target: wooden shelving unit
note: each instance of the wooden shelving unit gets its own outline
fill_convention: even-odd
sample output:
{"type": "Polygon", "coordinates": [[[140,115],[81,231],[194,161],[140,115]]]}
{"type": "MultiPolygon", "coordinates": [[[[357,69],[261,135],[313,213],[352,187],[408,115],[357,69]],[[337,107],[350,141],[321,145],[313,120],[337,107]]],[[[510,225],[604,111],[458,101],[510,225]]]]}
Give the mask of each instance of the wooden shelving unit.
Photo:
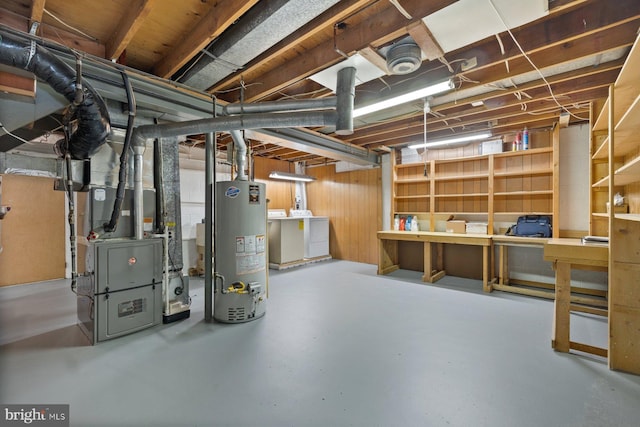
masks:
{"type": "Polygon", "coordinates": [[[393,164],[393,215],[408,215],[417,216],[422,224],[429,224],[429,228],[421,227],[422,231],[435,231],[436,218],[445,219],[450,216],[477,217],[479,221],[487,222],[489,235],[494,233],[494,216],[509,216],[512,221],[516,216],[528,214],[554,215],[554,198],[557,192],[554,176],[557,176],[557,166],[554,166],[554,148],[552,144],[548,146],[522,151],[510,152],[427,161],[423,163],[393,164]]]}
{"type": "Polygon", "coordinates": [[[610,368],[640,374],[640,276],[640,260],[637,255],[640,249],[640,143],[640,35],[636,40],[615,83],[609,88],[609,95],[597,118],[593,120],[591,145],[592,149],[591,234],[609,235],[609,308],[608,312],[609,330],[609,340],[608,359],[610,368]],[[629,208],[629,213],[607,213],[606,202],[613,206],[614,194],[619,192],[624,196],[629,208]]]}

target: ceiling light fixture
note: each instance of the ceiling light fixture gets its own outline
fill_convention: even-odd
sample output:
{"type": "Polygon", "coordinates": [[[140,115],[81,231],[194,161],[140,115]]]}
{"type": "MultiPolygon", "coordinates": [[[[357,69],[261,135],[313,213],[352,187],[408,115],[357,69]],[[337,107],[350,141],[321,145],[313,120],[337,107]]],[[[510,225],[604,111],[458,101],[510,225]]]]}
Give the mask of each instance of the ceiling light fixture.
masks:
{"type": "Polygon", "coordinates": [[[432,141],[428,143],[421,143],[409,145],[408,148],[412,149],[425,148],[429,148],[445,146],[464,142],[468,142],[480,140],[485,139],[491,137],[491,133],[488,132],[486,133],[471,135],[464,136],[432,141]]]}
{"type": "Polygon", "coordinates": [[[353,112],[353,116],[354,118],[389,108],[440,93],[454,88],[453,82],[450,78],[449,80],[432,85],[418,90],[394,97],[377,102],[373,104],[361,107],[355,108],[353,112]]]}
{"type": "Polygon", "coordinates": [[[269,178],[273,179],[293,181],[310,182],[317,180],[315,177],[307,175],[275,171],[273,171],[269,174],[269,178]]]}

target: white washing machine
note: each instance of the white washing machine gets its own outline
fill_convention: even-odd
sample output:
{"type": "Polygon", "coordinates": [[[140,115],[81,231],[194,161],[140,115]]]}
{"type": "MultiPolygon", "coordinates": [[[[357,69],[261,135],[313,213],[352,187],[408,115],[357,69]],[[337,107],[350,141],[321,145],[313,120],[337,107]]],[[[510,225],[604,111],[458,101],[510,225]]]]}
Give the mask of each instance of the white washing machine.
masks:
{"type": "Polygon", "coordinates": [[[311,258],[330,256],[329,247],[329,217],[321,216],[314,216],[310,210],[290,210],[291,217],[300,218],[304,219],[304,258],[311,258]]]}
{"type": "Polygon", "coordinates": [[[305,240],[304,236],[305,232],[305,226],[303,218],[291,217],[287,217],[285,210],[268,210],[269,258],[269,263],[282,264],[303,260],[305,252],[305,240]]]}

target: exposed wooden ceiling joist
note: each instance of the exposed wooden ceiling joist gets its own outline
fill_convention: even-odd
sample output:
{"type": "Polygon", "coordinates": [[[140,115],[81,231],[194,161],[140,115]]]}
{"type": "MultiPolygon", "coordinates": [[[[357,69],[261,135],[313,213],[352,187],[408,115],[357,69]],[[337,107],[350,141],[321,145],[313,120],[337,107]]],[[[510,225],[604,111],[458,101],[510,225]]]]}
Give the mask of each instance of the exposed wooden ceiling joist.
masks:
{"type": "Polygon", "coordinates": [[[210,12],[199,21],[195,28],[188,32],[187,36],[179,45],[174,47],[166,56],[153,67],[153,73],[161,77],[168,78],[189,60],[205,47],[258,2],[258,0],[250,0],[239,2],[235,0],[220,0],[211,8],[210,12]]]}
{"type": "MultiPolygon", "coordinates": [[[[421,18],[456,1],[452,0],[400,0],[399,4],[410,20],[392,2],[375,0],[342,0],[310,19],[300,28],[270,47],[266,46],[260,55],[208,89],[222,104],[240,99],[240,80],[244,81],[244,101],[327,97],[332,91],[307,77],[342,60],[344,56],[359,52],[386,73],[381,77],[357,86],[356,103],[361,104],[394,94],[406,92],[422,86],[427,82],[453,78],[456,85],[455,91],[436,96],[431,105],[428,127],[429,137],[434,138],[451,133],[491,127],[494,133],[512,132],[524,126],[548,128],[558,121],[560,109],[550,97],[548,89],[506,31],[443,54],[439,48],[439,41],[430,35],[421,18]],[[408,36],[414,37],[428,58],[416,72],[404,76],[388,75],[384,47],[408,36]],[[474,107],[471,102],[484,102],[474,107]]],[[[126,51],[125,65],[161,76],[169,76],[201,54],[201,50],[234,25],[244,25],[243,16],[252,6],[263,7],[266,0],[243,2],[228,0],[207,1],[193,0],[113,0],[107,3],[97,0],[82,0],[82,15],[69,0],[4,0],[0,6],[0,24],[28,32],[32,21],[40,22],[37,35],[75,50],[111,60],[126,51]]],[[[537,67],[550,74],[547,79],[559,101],[581,117],[586,103],[607,95],[602,91],[614,81],[640,25],[640,3],[636,0],[554,0],[549,3],[549,14],[512,30],[515,37],[537,67]]],[[[389,146],[398,146],[422,137],[423,130],[421,101],[394,110],[357,119],[354,135],[339,137],[342,141],[377,151],[389,146]]],[[[277,159],[303,160],[310,164],[323,164],[331,159],[253,140],[256,155],[277,159]]],[[[217,143],[222,150],[228,138],[222,137],[217,143]]],[[[330,127],[317,130],[330,135],[330,127]]],[[[198,144],[196,135],[188,142],[198,144]]]]}
{"type": "Polygon", "coordinates": [[[107,59],[117,59],[124,51],[140,27],[151,11],[154,4],[157,0],[133,0],[130,9],[126,12],[122,19],[119,23],[114,33],[106,43],[105,55],[107,59]]]}

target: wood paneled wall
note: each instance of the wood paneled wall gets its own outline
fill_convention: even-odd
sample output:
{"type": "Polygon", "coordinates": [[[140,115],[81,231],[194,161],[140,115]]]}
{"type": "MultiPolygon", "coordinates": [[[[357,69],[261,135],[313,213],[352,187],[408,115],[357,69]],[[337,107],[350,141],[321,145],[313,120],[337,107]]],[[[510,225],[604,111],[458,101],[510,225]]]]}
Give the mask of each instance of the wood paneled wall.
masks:
{"type": "Polygon", "coordinates": [[[53,179],[16,175],[2,175],[2,204],[11,206],[11,210],[2,221],[2,242],[3,250],[0,254],[0,286],[63,278],[65,274],[65,196],[63,192],[53,191],[53,179]]]}
{"type": "Polygon", "coordinates": [[[307,184],[307,191],[308,208],[317,216],[328,216],[330,220],[330,252],[333,258],[372,264],[378,264],[378,244],[376,234],[382,227],[382,176],[380,168],[337,173],[334,165],[310,168],[307,173],[316,177],[317,181],[307,184]]]}
{"type": "Polygon", "coordinates": [[[295,198],[295,182],[272,180],[268,178],[270,172],[275,171],[294,173],[294,163],[272,159],[256,158],[254,164],[254,172],[255,180],[266,183],[266,187],[267,199],[269,200],[268,209],[285,209],[288,215],[291,208],[293,207],[295,198]]]}

